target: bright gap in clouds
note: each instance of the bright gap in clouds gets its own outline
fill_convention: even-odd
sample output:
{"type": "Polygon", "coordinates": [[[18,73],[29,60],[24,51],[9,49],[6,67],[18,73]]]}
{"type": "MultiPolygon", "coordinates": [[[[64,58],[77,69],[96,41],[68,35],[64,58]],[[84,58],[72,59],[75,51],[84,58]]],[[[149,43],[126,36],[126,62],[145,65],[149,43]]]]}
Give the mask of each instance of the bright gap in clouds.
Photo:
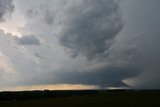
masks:
{"type": "Polygon", "coordinates": [[[3,32],[7,34],[8,33],[12,34],[12,36],[16,36],[19,37],[23,36],[22,33],[22,31],[20,29],[25,26],[26,22],[24,15],[21,13],[23,11],[19,10],[19,9],[17,4],[18,0],[15,0],[14,3],[14,7],[13,11],[14,10],[12,14],[10,15],[4,15],[4,17],[5,19],[3,23],[0,23],[0,29],[5,31],[3,32]]]}
{"type": "Polygon", "coordinates": [[[23,91],[38,90],[46,90],[44,89],[51,90],[93,90],[100,89],[100,87],[93,85],[89,85],[75,84],[47,84],[49,85],[45,84],[47,85],[36,85],[26,86],[22,86],[8,87],[0,88],[0,91],[23,91]]]}
{"type": "Polygon", "coordinates": [[[14,35],[12,36],[16,36],[21,37],[22,36],[20,32],[18,31],[16,30],[18,29],[14,29],[6,27],[0,26],[0,27],[4,32],[6,35],[8,33],[14,35]]]}

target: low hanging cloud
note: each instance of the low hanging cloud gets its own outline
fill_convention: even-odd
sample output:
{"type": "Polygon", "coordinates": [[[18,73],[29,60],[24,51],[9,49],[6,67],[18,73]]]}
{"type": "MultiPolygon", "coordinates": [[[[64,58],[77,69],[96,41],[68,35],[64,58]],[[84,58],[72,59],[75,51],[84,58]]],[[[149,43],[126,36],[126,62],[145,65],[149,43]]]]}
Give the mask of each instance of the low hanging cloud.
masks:
{"type": "Polygon", "coordinates": [[[0,22],[4,21],[6,19],[4,17],[8,15],[10,16],[10,14],[14,11],[14,7],[13,0],[0,0],[0,22]]]}
{"type": "Polygon", "coordinates": [[[24,35],[26,36],[18,37],[20,38],[16,37],[15,40],[17,40],[18,43],[22,45],[39,45],[40,43],[39,39],[34,35],[24,35]]]}
{"type": "MultiPolygon", "coordinates": [[[[91,65],[87,65],[87,63],[85,63],[86,65],[84,68],[87,66],[89,68],[83,69],[80,67],[79,69],[71,69],[67,71],[61,71],[54,73],[53,73],[56,78],[55,80],[52,80],[56,83],[75,83],[80,84],[78,83],[88,84],[92,84],[100,86],[103,88],[106,87],[129,87],[129,83],[128,85],[123,82],[123,80],[127,80],[125,79],[136,77],[142,73],[142,72],[145,68],[142,63],[143,62],[141,58],[139,47],[137,46],[136,42],[138,38],[136,39],[137,36],[134,37],[131,37],[135,39],[135,40],[127,38],[124,40],[123,38],[122,40],[116,39],[114,44],[111,45],[111,46],[104,55],[98,57],[98,58],[97,62],[96,59],[92,60],[88,60],[95,63],[91,63],[91,65]]],[[[79,58],[78,56],[76,59],[79,58]]]]}
{"type": "Polygon", "coordinates": [[[103,67],[99,69],[95,69],[95,70],[91,72],[92,71],[76,71],[64,72],[60,72],[54,73],[55,77],[57,77],[54,81],[54,83],[64,83],[81,84],[90,84],[100,86],[101,88],[112,87],[129,87],[128,85],[123,82],[122,81],[122,80],[127,79],[131,77],[137,76],[139,73],[139,71],[135,71],[140,69],[135,68],[123,67],[119,67],[111,66],[109,67],[103,67]]]}

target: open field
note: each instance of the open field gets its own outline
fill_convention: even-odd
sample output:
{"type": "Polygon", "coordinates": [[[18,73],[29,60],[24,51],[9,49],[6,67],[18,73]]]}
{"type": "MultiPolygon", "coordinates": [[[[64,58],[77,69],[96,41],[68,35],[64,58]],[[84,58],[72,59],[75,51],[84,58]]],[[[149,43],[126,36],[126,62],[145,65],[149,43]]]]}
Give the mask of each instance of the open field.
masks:
{"type": "Polygon", "coordinates": [[[17,92],[4,92],[0,93],[0,107],[113,107],[111,106],[118,107],[160,107],[160,91],[158,90],[142,90],[138,91],[132,90],[122,90],[102,91],[95,90],[91,91],[51,91],[45,90],[47,91],[43,91],[17,92]]]}

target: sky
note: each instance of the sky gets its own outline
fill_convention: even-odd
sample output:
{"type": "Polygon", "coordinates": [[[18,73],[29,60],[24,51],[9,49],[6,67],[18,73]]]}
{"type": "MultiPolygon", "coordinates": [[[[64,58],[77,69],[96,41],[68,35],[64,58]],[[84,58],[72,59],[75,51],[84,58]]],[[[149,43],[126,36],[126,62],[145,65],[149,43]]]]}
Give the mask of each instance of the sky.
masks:
{"type": "Polygon", "coordinates": [[[159,68],[160,60],[160,41],[160,11],[160,1],[158,0],[0,0],[0,91],[11,90],[26,90],[53,89],[57,90],[61,89],[63,90],[76,89],[109,89],[113,88],[152,89],[160,89],[160,66],[159,68]]]}

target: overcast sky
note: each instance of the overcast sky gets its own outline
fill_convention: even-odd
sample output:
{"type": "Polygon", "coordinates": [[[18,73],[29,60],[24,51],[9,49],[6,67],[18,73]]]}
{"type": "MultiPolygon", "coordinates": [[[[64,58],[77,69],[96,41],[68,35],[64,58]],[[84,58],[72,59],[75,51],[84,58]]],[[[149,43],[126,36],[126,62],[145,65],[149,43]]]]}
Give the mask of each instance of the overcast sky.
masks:
{"type": "Polygon", "coordinates": [[[4,87],[39,86],[45,86],[49,84],[56,88],[58,83],[61,89],[72,87],[74,84],[75,89],[89,88],[106,88],[115,87],[117,88],[124,87],[148,89],[160,89],[160,66],[159,68],[160,60],[160,41],[160,1],[158,0],[0,0],[0,81],[0,89],[8,89],[4,87]]]}

